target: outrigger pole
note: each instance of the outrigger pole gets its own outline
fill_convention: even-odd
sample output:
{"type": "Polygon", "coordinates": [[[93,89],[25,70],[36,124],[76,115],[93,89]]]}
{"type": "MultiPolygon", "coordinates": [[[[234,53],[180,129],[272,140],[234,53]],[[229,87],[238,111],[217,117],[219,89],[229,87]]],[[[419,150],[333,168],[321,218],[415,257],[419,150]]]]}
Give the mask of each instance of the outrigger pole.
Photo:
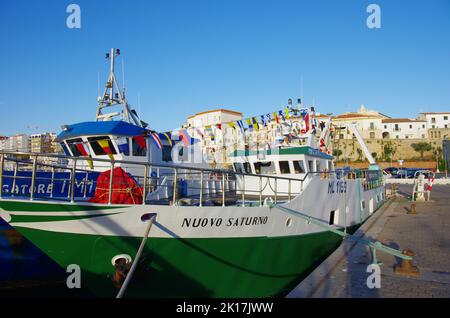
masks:
{"type": "Polygon", "coordinates": [[[97,121],[111,121],[114,117],[122,115],[122,120],[129,123],[145,128],[147,124],[140,120],[135,110],[130,108],[130,106],[127,102],[125,94],[125,88],[121,91],[114,72],[115,61],[115,57],[120,55],[120,49],[111,48],[110,53],[106,53],[106,59],[110,59],[110,74],[105,86],[104,92],[102,97],[98,96],[98,104],[96,118],[97,121]],[[106,113],[103,110],[108,107],[118,106],[116,105],[122,105],[122,110],[114,112],[106,113]]]}

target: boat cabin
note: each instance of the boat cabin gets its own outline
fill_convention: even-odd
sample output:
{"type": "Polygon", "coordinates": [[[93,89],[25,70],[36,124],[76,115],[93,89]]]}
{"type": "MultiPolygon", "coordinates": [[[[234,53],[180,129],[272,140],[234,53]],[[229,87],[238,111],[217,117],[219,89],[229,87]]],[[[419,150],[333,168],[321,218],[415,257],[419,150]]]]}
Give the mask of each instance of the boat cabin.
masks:
{"type": "Polygon", "coordinates": [[[306,173],[330,171],[334,171],[333,156],[326,154],[307,146],[300,147],[293,147],[270,150],[251,151],[247,150],[238,150],[233,152],[230,157],[233,164],[234,171],[242,173],[269,175],[279,175],[293,178],[298,177],[302,178],[306,173]]]}
{"type": "MultiPolygon", "coordinates": [[[[306,181],[316,174],[334,171],[334,166],[332,161],[334,157],[308,146],[301,146],[255,151],[245,150],[236,150],[230,156],[234,171],[240,173],[244,173],[264,176],[283,177],[297,179],[306,181]]],[[[238,193],[240,188],[252,191],[259,195],[261,189],[263,195],[274,195],[276,191],[279,196],[288,196],[295,193],[288,188],[295,189],[300,189],[299,185],[290,184],[287,180],[278,179],[275,185],[275,178],[265,178],[261,179],[256,176],[247,176],[238,183],[238,193]]]]}

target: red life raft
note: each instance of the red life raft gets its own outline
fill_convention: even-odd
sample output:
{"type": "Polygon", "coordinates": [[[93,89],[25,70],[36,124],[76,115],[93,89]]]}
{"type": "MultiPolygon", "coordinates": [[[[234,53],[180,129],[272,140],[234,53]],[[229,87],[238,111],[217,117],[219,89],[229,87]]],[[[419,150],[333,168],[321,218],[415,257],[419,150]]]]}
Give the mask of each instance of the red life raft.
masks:
{"type": "MultiPolygon", "coordinates": [[[[111,204],[142,204],[143,200],[142,188],[138,184],[131,176],[120,167],[116,167],[113,171],[112,193],[111,198],[111,204]]],[[[97,184],[94,196],[88,200],[93,203],[108,203],[110,183],[110,170],[100,173],[97,179],[97,184]]]]}

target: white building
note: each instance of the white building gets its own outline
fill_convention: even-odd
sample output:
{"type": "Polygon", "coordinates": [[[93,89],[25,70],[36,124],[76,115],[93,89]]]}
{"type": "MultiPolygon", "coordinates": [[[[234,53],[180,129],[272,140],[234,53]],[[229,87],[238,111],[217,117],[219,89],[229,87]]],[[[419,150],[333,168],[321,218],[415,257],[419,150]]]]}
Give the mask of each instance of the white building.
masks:
{"type": "MultiPolygon", "coordinates": [[[[335,116],[332,118],[332,122],[335,127],[345,127],[350,124],[354,124],[364,139],[381,139],[383,127],[382,122],[385,119],[389,119],[390,117],[375,111],[366,109],[364,105],[361,105],[360,109],[356,112],[350,112],[335,116]]],[[[347,129],[338,129],[336,132],[336,138],[341,139],[353,139],[353,134],[347,129]]]]}
{"type": "Polygon", "coordinates": [[[417,120],[405,118],[391,118],[389,119],[383,119],[382,122],[383,127],[382,132],[382,139],[423,139],[427,138],[426,120],[417,120]]]}
{"type": "Polygon", "coordinates": [[[16,134],[16,135],[9,137],[7,145],[7,150],[12,151],[25,152],[29,152],[30,150],[30,138],[28,135],[24,134],[16,134]]]}
{"type": "Polygon", "coordinates": [[[187,121],[188,127],[202,127],[210,125],[217,125],[217,124],[240,120],[242,119],[242,113],[225,109],[217,109],[198,113],[192,116],[188,117],[187,121]]]}
{"type": "Polygon", "coordinates": [[[8,137],[6,136],[0,136],[0,151],[5,150],[7,150],[8,145],[9,141],[8,143],[8,137]]]}
{"type": "Polygon", "coordinates": [[[198,113],[192,116],[188,117],[185,127],[188,131],[189,135],[195,138],[202,140],[202,147],[210,162],[222,163],[227,161],[227,153],[232,151],[230,149],[239,148],[235,141],[244,140],[236,135],[240,133],[239,129],[229,127],[227,123],[242,120],[242,113],[225,109],[215,109],[198,113]]]}
{"type": "Polygon", "coordinates": [[[425,113],[420,113],[418,119],[426,121],[427,125],[427,129],[444,128],[450,128],[450,112],[423,112],[425,113]]]}

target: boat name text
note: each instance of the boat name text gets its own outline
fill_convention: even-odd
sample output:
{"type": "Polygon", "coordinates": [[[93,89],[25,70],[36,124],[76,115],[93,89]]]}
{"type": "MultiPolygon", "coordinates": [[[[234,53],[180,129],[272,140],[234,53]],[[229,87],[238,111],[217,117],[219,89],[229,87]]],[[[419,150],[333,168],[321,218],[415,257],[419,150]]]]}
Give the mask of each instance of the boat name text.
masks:
{"type": "Polygon", "coordinates": [[[194,228],[201,227],[220,227],[223,225],[228,227],[235,226],[249,226],[262,225],[266,224],[268,220],[268,216],[261,216],[259,217],[237,217],[235,218],[231,217],[226,219],[220,218],[184,218],[182,222],[182,227],[190,227],[194,228]]]}

